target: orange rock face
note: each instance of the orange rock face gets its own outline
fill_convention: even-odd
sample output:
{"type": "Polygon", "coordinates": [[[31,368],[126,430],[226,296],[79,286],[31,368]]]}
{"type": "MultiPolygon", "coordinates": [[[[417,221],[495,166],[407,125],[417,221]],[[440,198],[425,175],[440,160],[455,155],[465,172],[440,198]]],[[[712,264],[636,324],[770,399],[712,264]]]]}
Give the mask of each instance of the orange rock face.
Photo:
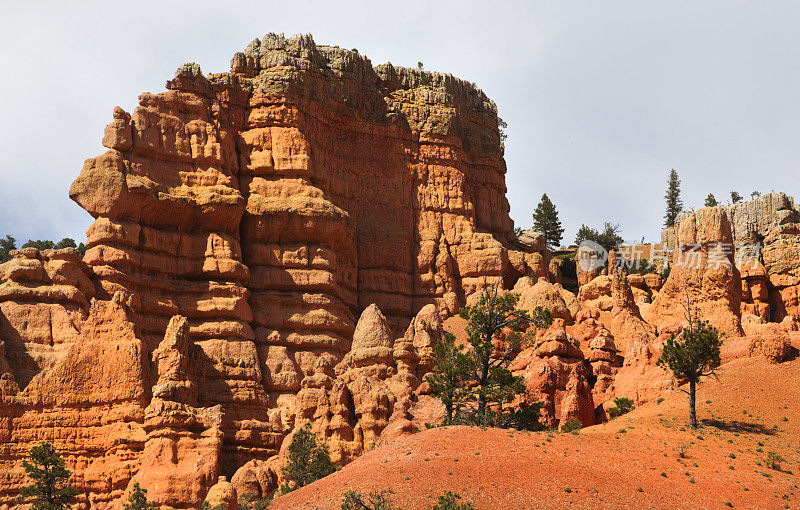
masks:
{"type": "Polygon", "coordinates": [[[691,213],[680,224],[672,269],[668,278],[650,307],[645,318],[649,323],[662,325],[686,323],[687,305],[696,314],[730,336],[742,336],[740,318],[741,292],[741,278],[733,260],[733,239],[729,220],[722,207],[707,207],[691,213]]]}
{"type": "Polygon", "coordinates": [[[6,357],[15,381],[24,388],[39,371],[51,367],[64,356],[71,345],[78,339],[81,328],[89,310],[89,301],[94,295],[94,287],[89,278],[91,274],[90,270],[81,260],[77,251],[72,248],[40,252],[32,247],[12,252],[13,259],[0,267],[0,327],[0,338],[5,344],[6,357]]]}
{"type": "MultiPolygon", "coordinates": [[[[138,107],[130,114],[117,107],[102,139],[107,153],[87,160],[69,195],[96,219],[87,231],[88,250],[82,262],[73,250],[46,251],[22,250],[0,268],[0,395],[10,402],[0,410],[0,441],[10,445],[0,460],[14,475],[0,480],[0,503],[10,500],[23,480],[17,462],[34,441],[50,437],[85,479],[82,499],[100,507],[122,496],[138,480],[154,501],[179,509],[197,505],[222,475],[235,487],[267,490],[277,474],[267,461],[277,455],[288,433],[307,420],[326,435],[336,459],[344,463],[377,442],[391,421],[387,437],[410,428],[408,398],[432,366],[432,345],[441,327],[438,317],[452,314],[487,283],[511,288],[520,276],[548,277],[550,258],[539,242],[517,243],[505,195],[505,167],[495,105],[470,83],[442,74],[373,65],[355,52],[315,44],[309,35],[288,39],[270,34],[234,56],[230,72],[204,76],[196,64],[182,65],[163,93],[140,95],[138,107]],[[114,415],[100,419],[101,410],[114,403],[114,415]],[[103,336],[117,330],[125,332],[104,344],[103,336]],[[64,409],[68,398],[78,398],[80,405],[64,409]]],[[[222,502],[230,492],[227,484],[214,494],[222,502]]]]}
{"type": "Polygon", "coordinates": [[[538,332],[531,345],[520,353],[509,365],[509,369],[516,375],[523,377],[526,388],[525,399],[528,403],[543,402],[541,423],[548,427],[557,427],[571,418],[577,419],[585,426],[594,425],[594,406],[591,390],[588,381],[589,373],[584,363],[584,358],[577,339],[566,333],[561,320],[556,320],[550,329],[538,332]]]}

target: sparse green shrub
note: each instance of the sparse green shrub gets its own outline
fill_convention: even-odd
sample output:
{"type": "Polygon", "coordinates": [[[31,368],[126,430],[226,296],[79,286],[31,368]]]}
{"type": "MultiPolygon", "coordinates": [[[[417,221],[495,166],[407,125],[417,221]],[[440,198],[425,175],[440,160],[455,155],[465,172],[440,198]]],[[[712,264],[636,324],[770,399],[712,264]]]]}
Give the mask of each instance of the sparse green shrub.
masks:
{"type": "Polygon", "coordinates": [[[16,250],[16,239],[10,235],[6,235],[5,239],[0,239],[0,263],[3,263],[11,259],[10,251],[16,250]]]}
{"type": "Polygon", "coordinates": [[[434,344],[434,356],[435,360],[434,369],[426,378],[433,394],[441,400],[445,407],[445,425],[453,423],[455,417],[461,414],[463,408],[472,395],[468,387],[464,384],[469,366],[469,357],[460,346],[456,345],[455,337],[452,333],[444,332],[440,339],[434,344]]]}
{"type": "Polygon", "coordinates": [[[149,502],[146,497],[147,490],[141,488],[138,482],[136,482],[133,487],[133,491],[129,494],[128,502],[123,505],[123,510],[154,510],[160,507],[149,502]]]}
{"type": "Polygon", "coordinates": [[[770,451],[765,461],[765,465],[771,469],[780,471],[782,466],[781,467],[781,463],[787,461],[783,457],[774,451],[770,451]]]}
{"type": "Polygon", "coordinates": [[[198,508],[198,510],[226,510],[222,504],[217,505],[213,507],[211,505],[208,501],[204,501],[198,508]]]}
{"type": "Polygon", "coordinates": [[[272,499],[272,495],[264,499],[256,499],[255,494],[250,492],[239,497],[237,508],[239,510],[266,510],[272,499]]]}
{"type": "Polygon", "coordinates": [[[618,397],[614,399],[615,406],[608,409],[609,415],[612,417],[617,417],[627,413],[634,409],[634,403],[632,399],[625,397],[618,397]]]}
{"type": "Polygon", "coordinates": [[[567,433],[579,430],[582,428],[582,424],[579,419],[574,418],[570,418],[563,423],[560,428],[561,432],[567,432],[567,433]]]}
{"type": "Polygon", "coordinates": [[[461,496],[458,494],[451,491],[448,491],[438,497],[438,503],[432,507],[432,510],[474,510],[474,507],[471,502],[459,503],[461,496]]]}
{"type": "Polygon", "coordinates": [[[337,467],[331,460],[327,445],[318,443],[309,423],[297,431],[287,449],[287,460],[281,472],[287,481],[282,486],[280,491],[284,494],[322,478],[336,471],[337,467]]]}
{"type": "Polygon", "coordinates": [[[365,500],[359,491],[351,490],[345,493],[341,506],[341,510],[393,510],[388,496],[392,491],[371,492],[365,500]]]}

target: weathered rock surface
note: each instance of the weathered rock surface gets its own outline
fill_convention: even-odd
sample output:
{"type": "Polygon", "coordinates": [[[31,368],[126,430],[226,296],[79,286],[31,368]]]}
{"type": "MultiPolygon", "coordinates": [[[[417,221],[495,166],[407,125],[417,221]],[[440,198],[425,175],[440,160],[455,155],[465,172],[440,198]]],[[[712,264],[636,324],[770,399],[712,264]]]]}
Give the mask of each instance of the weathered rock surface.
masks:
{"type": "Polygon", "coordinates": [[[709,321],[721,331],[731,336],[742,336],[740,323],[741,283],[739,272],[736,268],[730,248],[733,244],[730,221],[722,207],[709,207],[689,214],[680,224],[674,258],[670,275],[650,307],[645,318],[651,324],[656,324],[662,327],[671,324],[687,324],[688,309],[697,316],[709,321]]]}
{"type": "Polygon", "coordinates": [[[580,305],[574,294],[566,290],[558,283],[551,283],[544,277],[540,277],[534,285],[532,278],[520,278],[512,290],[513,293],[519,294],[520,298],[517,304],[518,308],[531,312],[538,307],[549,309],[553,317],[561,319],[568,323],[572,323],[575,315],[580,311],[580,305]]]}
{"type": "Polygon", "coordinates": [[[550,330],[538,331],[533,342],[516,357],[508,367],[516,375],[523,377],[526,388],[525,399],[528,404],[543,402],[541,422],[548,427],[556,427],[573,417],[578,420],[585,426],[594,424],[594,407],[591,388],[588,382],[590,372],[584,363],[584,358],[577,339],[565,333],[563,320],[556,320],[550,330]]]}
{"type": "Polygon", "coordinates": [[[81,328],[89,310],[89,301],[94,295],[94,287],[89,278],[91,273],[74,248],[40,251],[33,248],[25,248],[12,252],[12,260],[0,266],[0,331],[0,337],[5,343],[5,355],[15,379],[21,387],[25,387],[37,373],[46,368],[50,368],[65,355],[69,347],[78,339],[81,328]]]}
{"type": "Polygon", "coordinates": [[[379,440],[389,422],[400,433],[408,428],[410,397],[432,366],[432,345],[440,333],[440,318],[454,313],[487,284],[511,288],[520,276],[549,277],[550,256],[536,237],[518,243],[505,196],[505,168],[495,105],[476,86],[449,75],[373,64],[359,53],[315,44],[310,36],[285,37],[269,34],[233,57],[230,72],[204,75],[196,64],[183,64],[162,94],[142,94],[133,113],[116,108],[102,139],[107,153],[87,160],[69,195],[96,219],[87,231],[88,250],[82,262],[74,250],[20,250],[0,271],[0,393],[3,397],[0,462],[14,474],[0,480],[0,504],[10,501],[22,481],[17,462],[34,441],[50,437],[85,478],[85,497],[99,507],[120,497],[138,480],[152,499],[175,508],[196,506],[222,475],[241,488],[258,485],[262,497],[277,477],[273,464],[288,433],[308,420],[325,435],[337,460],[345,463],[379,440]],[[106,311],[114,295],[123,296],[125,311],[106,311]],[[116,314],[109,326],[99,326],[97,315],[116,314]],[[113,416],[100,420],[99,412],[115,402],[113,416]],[[120,328],[126,332],[102,344],[103,336],[120,328]],[[118,387],[95,377],[118,375],[118,387]],[[79,399],[81,403],[68,409],[58,399],[79,399]],[[80,360],[96,355],[94,366],[80,360]]]}

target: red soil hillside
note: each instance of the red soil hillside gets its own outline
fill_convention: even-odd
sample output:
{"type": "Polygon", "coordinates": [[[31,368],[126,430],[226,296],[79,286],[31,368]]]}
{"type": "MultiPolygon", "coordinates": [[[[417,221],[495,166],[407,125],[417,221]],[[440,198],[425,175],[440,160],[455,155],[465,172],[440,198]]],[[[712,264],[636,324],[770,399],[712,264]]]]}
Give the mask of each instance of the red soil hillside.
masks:
{"type": "Polygon", "coordinates": [[[652,402],[610,422],[581,430],[579,434],[510,432],[506,430],[453,427],[424,431],[376,448],[329,477],[275,500],[270,509],[339,509],[343,494],[351,488],[363,492],[392,489],[391,499],[395,508],[412,509],[430,508],[438,495],[451,489],[480,509],[507,509],[568,507],[585,508],[729,508],[728,502],[735,508],[797,508],[800,501],[800,359],[773,366],[760,359],[736,359],[720,368],[718,381],[710,380],[699,387],[698,414],[705,424],[699,431],[681,430],[687,420],[687,396],[676,390],[660,403],[652,402]],[[782,472],[767,468],[764,461],[771,450],[783,456],[782,472]],[[683,446],[685,459],[678,455],[683,446]]]}

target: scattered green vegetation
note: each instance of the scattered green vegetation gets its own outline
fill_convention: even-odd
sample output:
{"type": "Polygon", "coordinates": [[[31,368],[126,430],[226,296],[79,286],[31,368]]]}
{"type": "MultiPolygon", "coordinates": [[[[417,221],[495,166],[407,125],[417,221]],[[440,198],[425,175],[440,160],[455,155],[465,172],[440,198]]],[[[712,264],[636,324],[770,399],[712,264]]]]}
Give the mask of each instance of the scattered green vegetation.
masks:
{"type": "Polygon", "coordinates": [[[771,469],[775,470],[780,471],[782,467],[782,463],[787,461],[783,457],[774,451],[770,451],[767,456],[765,461],[765,465],[771,469]]]}
{"type": "Polygon", "coordinates": [[[612,417],[617,417],[627,413],[634,409],[634,403],[632,399],[625,397],[616,397],[614,401],[615,406],[608,409],[609,415],[612,417]]]}
{"type": "Polygon", "coordinates": [[[620,226],[607,220],[601,230],[591,228],[585,225],[581,225],[576,236],[575,244],[579,246],[585,241],[591,241],[603,247],[606,251],[610,251],[619,247],[625,241],[620,234],[620,226]]]}
{"type": "Polygon", "coordinates": [[[320,479],[336,471],[337,467],[331,460],[326,443],[318,443],[309,422],[303,427],[296,431],[287,449],[287,461],[282,469],[282,473],[286,481],[281,487],[280,491],[284,494],[320,479]]]}
{"type": "Polygon", "coordinates": [[[580,430],[582,427],[582,423],[577,418],[571,417],[562,424],[560,429],[562,433],[563,432],[569,433],[580,430]]]}
{"type": "MultiPolygon", "coordinates": [[[[29,240],[19,248],[33,247],[41,251],[48,249],[61,249],[71,247],[77,249],[82,257],[88,248],[83,243],[77,244],[72,238],[65,238],[60,241],[56,242],[48,240],[29,240]]],[[[17,249],[16,244],[16,238],[6,234],[5,239],[0,239],[0,264],[11,259],[10,252],[17,249]]]]}
{"type": "Polygon", "coordinates": [[[540,328],[548,328],[553,320],[549,310],[538,306],[532,313],[516,308],[520,295],[512,293],[500,296],[496,287],[490,287],[483,292],[476,304],[462,309],[459,315],[467,321],[466,331],[471,349],[456,346],[454,338],[445,334],[439,341],[441,345],[436,348],[437,358],[433,374],[427,379],[435,396],[441,399],[449,410],[447,420],[452,423],[462,423],[474,425],[533,430],[540,430],[540,409],[544,403],[522,404],[516,410],[507,406],[526,389],[521,377],[514,375],[506,368],[522,343],[522,334],[530,324],[540,328]],[[508,332],[501,344],[501,353],[497,352],[497,339],[501,332],[508,332]]]}
{"type": "Polygon", "coordinates": [[[18,501],[21,503],[27,500],[31,500],[33,510],[59,510],[69,506],[78,493],[76,488],[66,483],[72,473],[65,468],[64,460],[53,446],[47,442],[42,442],[41,444],[32,448],[29,453],[27,459],[22,461],[22,465],[28,477],[33,481],[32,485],[21,487],[18,501]]]}
{"type": "Polygon", "coordinates": [[[388,495],[392,493],[389,491],[371,492],[365,500],[359,491],[351,490],[345,493],[341,506],[341,510],[393,510],[388,495]]]}
{"type": "Polygon", "coordinates": [[[154,510],[159,508],[159,506],[149,502],[146,497],[147,490],[141,488],[138,482],[134,482],[133,489],[128,498],[128,502],[123,505],[123,510],[154,510]]]}
{"type": "Polygon", "coordinates": [[[461,496],[454,492],[448,491],[439,496],[437,504],[432,507],[432,510],[474,510],[474,505],[470,502],[459,503],[461,496]]]}

